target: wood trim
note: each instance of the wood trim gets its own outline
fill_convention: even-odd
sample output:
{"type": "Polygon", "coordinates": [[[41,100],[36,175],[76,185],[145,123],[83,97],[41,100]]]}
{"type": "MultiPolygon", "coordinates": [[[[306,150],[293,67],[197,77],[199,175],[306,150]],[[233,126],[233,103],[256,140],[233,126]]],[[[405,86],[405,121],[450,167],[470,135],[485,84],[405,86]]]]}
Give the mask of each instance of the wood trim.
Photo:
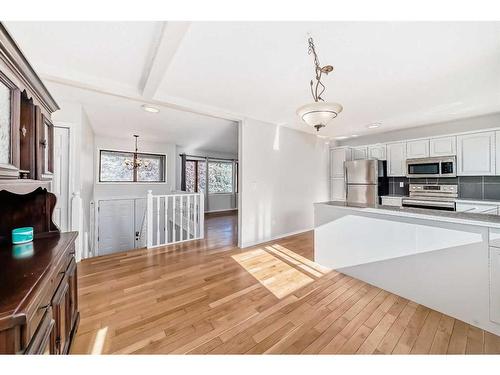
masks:
{"type": "Polygon", "coordinates": [[[49,113],[54,112],[60,108],[33,68],[24,56],[20,49],[3,24],[0,21],[0,58],[10,69],[15,75],[22,85],[21,90],[26,89],[29,95],[49,113]]]}
{"type": "Polygon", "coordinates": [[[6,164],[0,164],[0,179],[4,178],[7,179],[17,179],[19,176],[19,133],[20,109],[20,90],[15,85],[4,73],[0,71],[0,82],[10,89],[10,163],[6,164]]]}

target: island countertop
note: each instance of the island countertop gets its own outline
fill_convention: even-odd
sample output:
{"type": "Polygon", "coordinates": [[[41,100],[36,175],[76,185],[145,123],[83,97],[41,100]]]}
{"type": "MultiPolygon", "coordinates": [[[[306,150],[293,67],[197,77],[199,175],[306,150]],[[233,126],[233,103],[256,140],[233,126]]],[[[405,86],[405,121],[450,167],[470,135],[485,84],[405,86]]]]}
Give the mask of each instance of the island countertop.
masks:
{"type": "Polygon", "coordinates": [[[326,201],[315,203],[315,205],[322,205],[373,213],[383,214],[404,217],[409,217],[436,220],[439,221],[495,228],[500,228],[500,215],[482,214],[465,212],[447,211],[432,209],[405,207],[399,207],[376,204],[358,204],[348,203],[344,201],[326,201]]]}

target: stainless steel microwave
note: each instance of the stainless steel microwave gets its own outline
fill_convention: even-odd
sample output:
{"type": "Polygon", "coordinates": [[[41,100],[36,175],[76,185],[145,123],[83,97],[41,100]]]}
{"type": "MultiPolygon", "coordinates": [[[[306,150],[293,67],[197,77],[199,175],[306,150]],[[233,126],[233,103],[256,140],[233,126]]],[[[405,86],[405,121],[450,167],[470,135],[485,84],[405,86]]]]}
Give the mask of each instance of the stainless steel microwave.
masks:
{"type": "Polygon", "coordinates": [[[447,156],[444,157],[406,159],[406,176],[410,178],[429,177],[456,177],[456,156],[447,156]]]}

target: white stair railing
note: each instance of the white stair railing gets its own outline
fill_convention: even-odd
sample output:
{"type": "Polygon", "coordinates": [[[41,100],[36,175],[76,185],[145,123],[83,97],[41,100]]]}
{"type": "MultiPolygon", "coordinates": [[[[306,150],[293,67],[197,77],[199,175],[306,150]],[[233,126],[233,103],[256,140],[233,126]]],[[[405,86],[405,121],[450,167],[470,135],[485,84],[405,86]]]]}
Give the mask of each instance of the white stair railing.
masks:
{"type": "Polygon", "coordinates": [[[147,248],[151,248],[161,246],[204,238],[204,200],[203,193],[191,193],[160,195],[153,195],[150,189],[147,196],[146,223],[147,231],[147,248]]]}

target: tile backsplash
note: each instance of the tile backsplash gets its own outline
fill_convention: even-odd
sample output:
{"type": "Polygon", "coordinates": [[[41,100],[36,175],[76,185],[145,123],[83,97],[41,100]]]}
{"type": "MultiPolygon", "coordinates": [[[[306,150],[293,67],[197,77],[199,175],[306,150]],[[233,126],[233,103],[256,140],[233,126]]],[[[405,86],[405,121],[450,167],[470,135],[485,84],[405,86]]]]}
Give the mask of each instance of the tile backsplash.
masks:
{"type": "Polygon", "coordinates": [[[409,183],[434,184],[458,184],[458,193],[460,198],[480,200],[500,200],[500,176],[461,176],[454,178],[411,178],[411,179],[404,177],[389,177],[389,194],[402,195],[409,195],[409,183]],[[400,188],[400,182],[403,182],[404,186],[400,188]]]}

